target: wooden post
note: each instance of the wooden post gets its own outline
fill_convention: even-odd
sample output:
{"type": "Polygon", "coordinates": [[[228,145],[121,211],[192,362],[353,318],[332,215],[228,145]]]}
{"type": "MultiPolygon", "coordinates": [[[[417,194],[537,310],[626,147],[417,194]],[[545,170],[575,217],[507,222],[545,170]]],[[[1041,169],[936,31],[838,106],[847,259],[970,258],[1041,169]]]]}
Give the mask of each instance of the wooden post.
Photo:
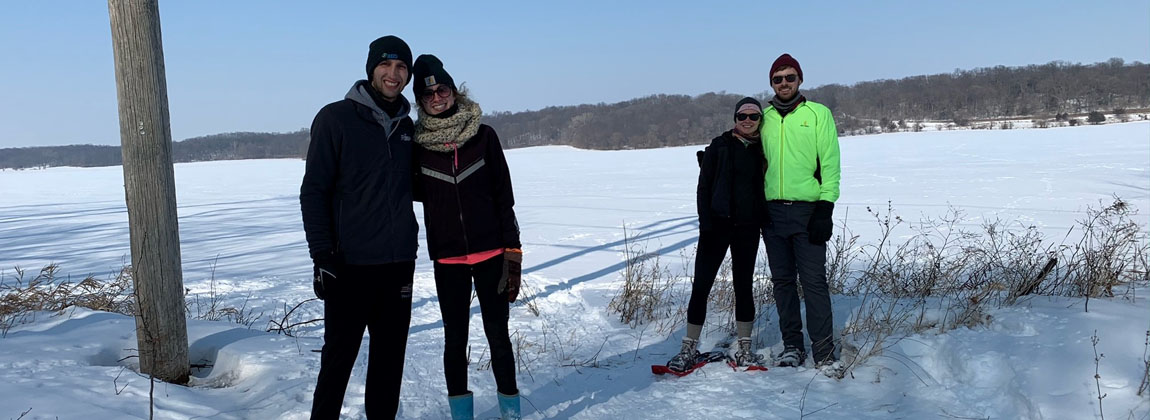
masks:
{"type": "Polygon", "coordinates": [[[158,6],[157,0],[108,0],[114,52],[124,177],[129,220],[133,279],[137,298],[137,337],[141,371],[166,382],[183,384],[187,382],[189,373],[188,349],[173,165],[171,154],[172,145],[158,6]]]}

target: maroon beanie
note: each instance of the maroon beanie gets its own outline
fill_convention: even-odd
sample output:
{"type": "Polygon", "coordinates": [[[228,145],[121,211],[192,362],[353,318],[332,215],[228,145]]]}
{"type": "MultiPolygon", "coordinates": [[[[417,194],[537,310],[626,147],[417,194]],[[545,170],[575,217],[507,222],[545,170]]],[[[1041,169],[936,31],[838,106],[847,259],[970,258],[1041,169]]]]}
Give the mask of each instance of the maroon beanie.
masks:
{"type": "Polygon", "coordinates": [[[803,73],[799,64],[793,57],[786,53],[784,53],[775,60],[771,67],[770,73],[767,76],[771,76],[781,68],[784,67],[791,67],[795,69],[800,80],[803,80],[803,73]]]}

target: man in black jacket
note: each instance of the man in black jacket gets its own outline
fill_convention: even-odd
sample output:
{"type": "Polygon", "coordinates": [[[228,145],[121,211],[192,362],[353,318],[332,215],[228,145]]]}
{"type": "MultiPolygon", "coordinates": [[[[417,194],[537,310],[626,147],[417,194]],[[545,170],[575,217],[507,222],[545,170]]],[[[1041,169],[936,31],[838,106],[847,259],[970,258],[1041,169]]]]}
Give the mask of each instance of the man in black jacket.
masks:
{"type": "Polygon", "coordinates": [[[391,418],[397,414],[411,307],[418,227],[412,207],[412,142],[414,126],[409,116],[410,104],[401,92],[410,80],[412,53],[406,43],[396,36],[386,36],[371,42],[366,65],[367,80],[356,81],[343,100],[322,107],[314,119],[300,198],[305,233],[313,263],[313,286],[317,297],[325,300],[324,343],[312,410],[311,419],[338,419],[350,374],[360,348],[365,327],[371,333],[365,398],[366,414],[373,418],[391,418]]]}

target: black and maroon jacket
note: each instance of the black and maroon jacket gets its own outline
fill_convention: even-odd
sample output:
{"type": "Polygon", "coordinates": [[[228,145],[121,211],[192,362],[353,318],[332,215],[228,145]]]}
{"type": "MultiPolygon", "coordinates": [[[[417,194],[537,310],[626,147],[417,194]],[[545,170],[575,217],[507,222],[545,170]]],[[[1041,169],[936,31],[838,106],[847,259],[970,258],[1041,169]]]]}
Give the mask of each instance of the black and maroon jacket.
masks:
{"type": "Polygon", "coordinates": [[[423,202],[429,255],[432,260],[462,256],[477,252],[501,248],[520,248],[519,229],[513,208],[514,200],[509,170],[497,135],[491,127],[481,124],[476,135],[452,152],[434,152],[418,146],[414,148],[416,166],[415,199],[423,202]]]}

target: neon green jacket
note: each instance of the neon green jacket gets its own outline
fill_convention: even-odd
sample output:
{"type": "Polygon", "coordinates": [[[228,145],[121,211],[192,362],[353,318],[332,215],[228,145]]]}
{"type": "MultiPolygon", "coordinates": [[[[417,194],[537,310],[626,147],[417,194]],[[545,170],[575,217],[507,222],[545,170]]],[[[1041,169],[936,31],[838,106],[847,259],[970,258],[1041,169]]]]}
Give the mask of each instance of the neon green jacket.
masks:
{"type": "Polygon", "coordinates": [[[840,170],[840,155],[836,127],[830,111],[825,105],[805,100],[783,118],[774,107],[766,107],[761,130],[762,142],[768,166],[764,182],[766,200],[815,201],[822,200],[833,202],[839,198],[840,170]],[[821,181],[816,178],[816,170],[821,181]]]}

